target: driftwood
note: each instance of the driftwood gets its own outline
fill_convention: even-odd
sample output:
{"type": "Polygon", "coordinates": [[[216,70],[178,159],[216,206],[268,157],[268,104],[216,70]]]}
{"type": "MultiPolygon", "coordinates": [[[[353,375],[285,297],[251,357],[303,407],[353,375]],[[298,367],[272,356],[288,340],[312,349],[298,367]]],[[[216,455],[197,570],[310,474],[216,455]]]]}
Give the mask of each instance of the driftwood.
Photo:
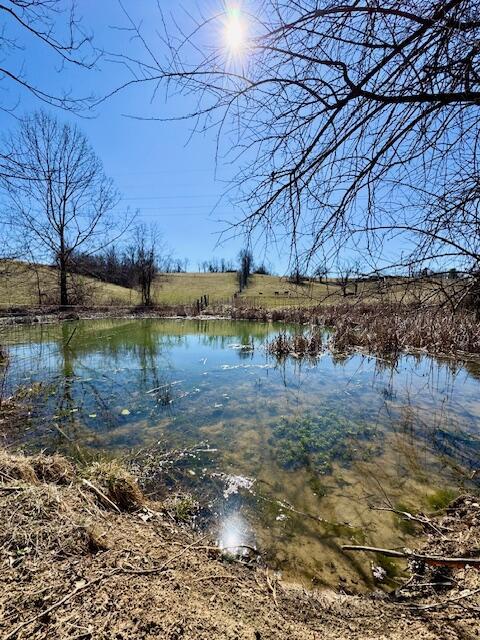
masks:
{"type": "Polygon", "coordinates": [[[358,551],[370,553],[378,553],[390,557],[417,560],[433,566],[447,566],[461,568],[468,565],[480,570],[480,558],[476,558],[446,557],[422,554],[411,552],[386,549],[375,547],[356,545],[342,545],[342,551],[358,551]]]}

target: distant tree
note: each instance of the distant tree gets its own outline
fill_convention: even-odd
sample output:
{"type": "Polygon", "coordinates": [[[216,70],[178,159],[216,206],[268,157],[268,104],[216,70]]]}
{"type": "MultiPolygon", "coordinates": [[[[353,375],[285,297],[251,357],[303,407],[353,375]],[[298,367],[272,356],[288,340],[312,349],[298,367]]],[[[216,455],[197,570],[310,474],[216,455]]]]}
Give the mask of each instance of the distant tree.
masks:
{"type": "Polygon", "coordinates": [[[301,285],[305,278],[299,266],[297,265],[290,274],[289,277],[290,282],[291,282],[297,285],[301,285]]]}
{"type": "Polygon", "coordinates": [[[455,280],[459,278],[459,273],[457,269],[455,268],[451,268],[448,272],[448,278],[451,280],[455,280]]]}
{"type": "MultiPolygon", "coordinates": [[[[46,253],[58,267],[59,273],[60,304],[64,306],[69,304],[67,277],[72,265],[74,253],[78,251],[93,251],[106,246],[111,235],[111,226],[107,229],[107,217],[118,201],[118,195],[111,180],[105,176],[102,164],[84,134],[74,125],[64,124],[42,110],[22,119],[18,129],[7,138],[4,145],[11,170],[9,179],[3,182],[8,199],[11,231],[17,231],[22,244],[28,239],[31,250],[46,253]]],[[[118,218],[115,234],[120,235],[125,229],[126,221],[119,223],[118,218]]]]}
{"type": "Polygon", "coordinates": [[[354,266],[347,262],[337,264],[337,282],[341,288],[343,297],[346,297],[348,294],[348,287],[352,280],[354,272],[354,266]]]}
{"type": "Polygon", "coordinates": [[[160,235],[155,226],[149,226],[142,224],[136,227],[134,233],[134,242],[131,251],[137,281],[140,291],[142,304],[149,307],[152,303],[152,285],[158,271],[159,248],[161,245],[160,235]]]}
{"type": "Polygon", "coordinates": [[[314,269],[313,276],[317,278],[318,278],[319,282],[322,283],[324,279],[327,280],[328,272],[328,267],[326,263],[322,262],[314,269]]]}
{"type": "Polygon", "coordinates": [[[266,266],[265,264],[261,264],[254,268],[254,273],[260,275],[270,275],[270,271],[269,270],[266,266]]]}
{"type": "Polygon", "coordinates": [[[242,250],[239,254],[239,261],[240,263],[238,273],[238,279],[240,291],[242,291],[248,284],[249,279],[251,275],[253,267],[253,255],[251,251],[247,248],[242,250]]]}

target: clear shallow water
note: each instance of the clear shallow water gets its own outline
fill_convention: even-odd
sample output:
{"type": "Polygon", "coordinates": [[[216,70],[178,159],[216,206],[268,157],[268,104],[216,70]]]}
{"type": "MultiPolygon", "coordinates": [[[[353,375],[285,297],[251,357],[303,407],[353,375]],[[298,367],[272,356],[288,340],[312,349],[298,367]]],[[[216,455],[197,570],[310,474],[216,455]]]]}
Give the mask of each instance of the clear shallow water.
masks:
{"type": "MultiPolygon", "coordinates": [[[[195,494],[212,504],[215,532],[222,546],[256,545],[286,578],[356,590],[373,586],[371,562],[386,564],[384,560],[341,553],[340,544],[352,543],[391,546],[409,545],[411,531],[391,513],[369,509],[389,503],[397,507],[430,510],[471,484],[472,473],[480,464],[480,375],[476,366],[459,367],[425,357],[404,356],[394,367],[385,362],[359,355],[339,359],[327,352],[315,362],[278,361],[266,355],[264,343],[286,327],[269,324],[207,320],[97,320],[59,325],[15,327],[6,332],[11,358],[7,381],[9,390],[41,381],[45,389],[35,402],[30,424],[18,437],[33,448],[71,451],[73,446],[86,450],[125,453],[162,442],[165,447],[187,448],[205,442],[212,450],[183,458],[175,477],[195,494]]],[[[392,580],[397,568],[390,563],[384,567],[392,580]]]]}

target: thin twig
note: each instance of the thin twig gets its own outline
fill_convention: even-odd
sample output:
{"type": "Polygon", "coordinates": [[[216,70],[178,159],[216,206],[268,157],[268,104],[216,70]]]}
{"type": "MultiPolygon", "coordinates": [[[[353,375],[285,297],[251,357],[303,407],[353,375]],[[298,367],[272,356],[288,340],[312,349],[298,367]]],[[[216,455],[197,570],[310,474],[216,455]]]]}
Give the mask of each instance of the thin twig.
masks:
{"type": "Polygon", "coordinates": [[[270,579],[268,571],[267,571],[265,575],[266,576],[266,580],[269,590],[271,591],[274,602],[277,609],[279,608],[276,591],[276,587],[272,582],[270,579]]]}
{"type": "Polygon", "coordinates": [[[97,487],[87,480],[83,479],[82,483],[93,491],[105,502],[116,511],[121,514],[120,508],[97,487]]]}
{"type": "Polygon", "coordinates": [[[447,527],[436,525],[431,522],[430,519],[425,516],[421,516],[419,515],[415,516],[409,512],[405,511],[398,510],[392,507],[371,507],[372,510],[381,511],[388,511],[400,516],[406,520],[409,521],[418,523],[425,527],[429,527],[437,533],[443,537],[442,530],[451,532],[453,530],[447,527]]]}
{"type": "Polygon", "coordinates": [[[427,564],[443,566],[444,565],[449,565],[461,567],[468,565],[472,566],[476,568],[480,568],[480,558],[458,558],[435,556],[402,551],[357,545],[344,545],[341,547],[343,551],[360,551],[372,553],[378,553],[386,556],[400,558],[417,560],[426,562],[427,564]]]}

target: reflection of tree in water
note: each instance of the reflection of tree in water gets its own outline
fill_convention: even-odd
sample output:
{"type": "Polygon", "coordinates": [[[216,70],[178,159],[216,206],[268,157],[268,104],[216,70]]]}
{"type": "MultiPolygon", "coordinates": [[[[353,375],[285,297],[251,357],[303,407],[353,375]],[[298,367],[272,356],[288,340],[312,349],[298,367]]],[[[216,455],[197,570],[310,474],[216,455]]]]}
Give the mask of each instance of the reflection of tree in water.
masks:
{"type": "Polygon", "coordinates": [[[95,349],[90,337],[86,339],[82,330],[76,332],[71,324],[64,323],[61,327],[61,334],[56,336],[58,359],[56,375],[56,391],[51,400],[50,410],[57,418],[58,423],[54,445],[58,447],[65,438],[70,443],[95,442],[95,434],[106,433],[114,434],[116,429],[131,419],[119,411],[118,404],[129,405],[131,410],[136,409],[144,398],[146,390],[151,387],[168,388],[171,380],[169,364],[163,360],[161,373],[158,366],[163,344],[144,322],[137,328],[133,337],[122,331],[120,335],[110,331],[107,336],[100,336],[95,349]],[[107,356],[111,371],[99,373],[95,360],[99,356],[102,360],[102,366],[107,356]],[[130,365],[125,371],[122,367],[127,359],[130,365]],[[84,380],[78,372],[92,376],[84,380]],[[138,365],[131,366],[132,361],[138,365]]]}
{"type": "MultiPolygon", "coordinates": [[[[46,381],[54,381],[59,386],[52,413],[59,415],[67,433],[74,439],[82,438],[81,411],[90,435],[115,430],[119,425],[125,427],[141,419],[154,425],[160,416],[176,415],[179,424],[191,419],[196,425],[220,419],[219,412],[228,411],[226,405],[218,411],[214,405],[223,403],[216,387],[191,404],[179,402],[184,392],[173,377],[172,351],[198,345],[225,350],[235,344],[245,347],[230,351],[241,361],[262,359],[263,352],[250,346],[278,329],[271,325],[242,322],[208,321],[107,320],[18,329],[18,336],[29,336],[33,344],[28,373],[37,368],[46,381]],[[121,408],[129,409],[134,416],[121,415],[121,408]],[[49,358],[46,366],[42,355],[44,348],[49,358]],[[70,336],[74,326],[78,329],[70,341],[70,336]],[[97,414],[96,419],[90,419],[88,414],[97,414]]],[[[253,378],[241,378],[246,384],[244,392],[237,377],[231,377],[238,400],[228,417],[234,422],[250,416],[267,425],[284,411],[292,421],[310,412],[313,417],[331,412],[346,416],[357,424],[367,423],[405,435],[417,449],[431,437],[431,446],[438,453],[463,461],[477,455],[473,419],[458,407],[457,380],[461,371],[466,376],[478,374],[478,368],[470,362],[463,368],[451,361],[439,362],[420,356],[403,357],[393,362],[351,354],[324,357],[319,363],[288,361],[276,364],[275,374],[266,372],[253,378]],[[408,406],[419,415],[408,417],[408,406]],[[362,375],[354,378],[365,363],[362,375]],[[450,416],[457,415],[457,425],[450,416]]],[[[342,434],[349,425],[338,426],[342,434]]]]}
{"type": "Polygon", "coordinates": [[[403,448],[404,455],[408,450],[411,468],[425,469],[427,452],[434,458],[436,465],[447,470],[456,479],[471,475],[470,471],[477,468],[480,451],[480,435],[478,429],[478,416],[472,414],[464,407],[462,395],[458,393],[463,381],[459,377],[467,369],[452,361],[440,361],[418,356],[408,356],[411,366],[411,378],[405,382],[402,389],[394,389],[393,383],[388,387],[395,394],[391,397],[386,395],[384,408],[392,433],[401,438],[408,446],[403,448]]]}

